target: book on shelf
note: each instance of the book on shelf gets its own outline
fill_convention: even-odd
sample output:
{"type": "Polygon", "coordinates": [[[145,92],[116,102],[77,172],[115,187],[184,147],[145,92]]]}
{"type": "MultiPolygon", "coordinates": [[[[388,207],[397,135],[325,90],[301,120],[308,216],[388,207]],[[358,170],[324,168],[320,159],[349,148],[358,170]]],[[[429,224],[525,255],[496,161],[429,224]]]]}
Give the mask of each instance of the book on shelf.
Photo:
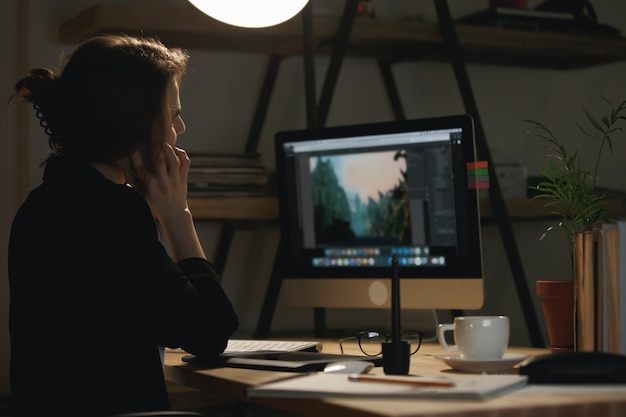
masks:
{"type": "Polygon", "coordinates": [[[577,234],[575,241],[577,245],[576,252],[576,281],[575,285],[577,298],[576,302],[577,316],[577,350],[582,351],[593,351],[596,349],[595,344],[596,336],[595,331],[596,309],[596,284],[597,280],[596,271],[596,243],[595,236],[597,235],[594,230],[585,230],[577,234]]]}
{"type": "Polygon", "coordinates": [[[620,352],[619,333],[619,311],[620,307],[619,302],[619,271],[620,265],[619,242],[619,230],[617,224],[604,224],[599,232],[598,241],[598,291],[597,298],[598,302],[597,311],[598,334],[597,345],[599,351],[606,351],[616,353],[620,352]]]}
{"type": "Polygon", "coordinates": [[[188,152],[188,156],[190,157],[192,167],[262,167],[261,156],[259,153],[212,153],[188,152]]]}
{"type": "Polygon", "coordinates": [[[621,34],[619,30],[611,26],[601,24],[583,15],[579,15],[575,10],[567,11],[549,10],[545,8],[529,8],[525,9],[506,7],[492,7],[482,10],[460,18],[455,21],[462,24],[485,26],[491,27],[542,32],[552,32],[579,35],[621,38],[621,34]]]}
{"type": "Polygon", "coordinates": [[[269,175],[266,169],[261,163],[260,155],[255,153],[241,154],[219,153],[190,153],[191,163],[188,176],[188,196],[193,197],[220,197],[253,196],[265,195],[268,191],[269,175]]]}
{"type": "Polygon", "coordinates": [[[265,167],[261,166],[252,166],[248,167],[244,166],[226,166],[222,167],[218,166],[198,166],[196,167],[192,166],[189,171],[197,175],[226,175],[235,174],[239,175],[244,174],[265,174],[266,172],[265,167]]]}
{"type": "Polygon", "coordinates": [[[626,220],[618,220],[617,225],[618,235],[616,239],[618,248],[617,249],[618,256],[617,275],[619,276],[613,278],[618,282],[614,286],[613,290],[617,293],[614,299],[614,304],[617,311],[614,314],[614,318],[619,321],[611,326],[614,332],[613,338],[613,348],[612,352],[619,353],[626,356],[626,220]]]}
{"type": "Polygon", "coordinates": [[[221,185],[259,185],[263,186],[268,184],[269,180],[269,176],[265,173],[261,174],[211,174],[193,173],[190,170],[188,180],[189,185],[198,187],[202,186],[221,185]]]}
{"type": "Polygon", "coordinates": [[[230,186],[228,187],[212,186],[211,187],[191,188],[188,187],[188,197],[197,198],[231,197],[259,197],[266,196],[268,192],[266,187],[236,187],[230,186]]]}
{"type": "Polygon", "coordinates": [[[492,7],[485,10],[480,11],[458,19],[457,23],[476,25],[537,31],[544,31],[549,30],[553,31],[566,30],[576,24],[574,13],[564,12],[546,11],[531,9],[525,9],[502,7],[492,7]]]}

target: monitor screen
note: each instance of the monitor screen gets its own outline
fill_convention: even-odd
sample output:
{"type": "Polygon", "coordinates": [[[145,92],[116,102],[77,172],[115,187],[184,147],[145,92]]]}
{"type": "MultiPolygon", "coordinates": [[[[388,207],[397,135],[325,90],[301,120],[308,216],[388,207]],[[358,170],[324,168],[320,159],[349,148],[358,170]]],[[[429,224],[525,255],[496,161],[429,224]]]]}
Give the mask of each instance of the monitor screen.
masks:
{"type": "Polygon", "coordinates": [[[394,254],[398,257],[402,308],[422,309],[476,309],[482,306],[483,296],[481,243],[477,191],[468,173],[468,163],[475,162],[473,123],[468,115],[280,132],[275,139],[281,238],[279,259],[283,277],[282,286],[287,303],[299,306],[328,307],[390,307],[391,259],[394,254]]]}

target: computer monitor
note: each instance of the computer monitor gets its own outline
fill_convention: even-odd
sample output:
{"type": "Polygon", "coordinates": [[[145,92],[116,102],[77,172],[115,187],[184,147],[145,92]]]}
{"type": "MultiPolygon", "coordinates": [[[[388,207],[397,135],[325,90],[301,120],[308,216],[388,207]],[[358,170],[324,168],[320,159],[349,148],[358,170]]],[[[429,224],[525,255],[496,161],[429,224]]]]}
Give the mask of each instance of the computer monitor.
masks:
{"type": "Polygon", "coordinates": [[[473,121],[469,115],[443,117],[282,132],[276,134],[275,141],[280,227],[279,265],[282,269],[282,290],[287,304],[295,306],[329,307],[390,308],[391,258],[396,253],[399,264],[401,307],[412,309],[479,309],[483,303],[482,259],[479,208],[476,186],[468,174],[468,163],[475,162],[473,121]]]}

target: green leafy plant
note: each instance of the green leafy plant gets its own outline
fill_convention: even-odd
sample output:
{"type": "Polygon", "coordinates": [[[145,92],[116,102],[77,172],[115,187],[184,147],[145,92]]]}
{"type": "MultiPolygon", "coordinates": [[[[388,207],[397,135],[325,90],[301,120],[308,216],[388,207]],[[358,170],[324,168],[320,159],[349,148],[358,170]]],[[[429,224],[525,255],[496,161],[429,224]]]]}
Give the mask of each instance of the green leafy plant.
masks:
{"type": "Polygon", "coordinates": [[[603,154],[607,150],[612,156],[613,150],[612,136],[621,131],[620,122],[626,119],[626,100],[617,106],[605,98],[610,107],[609,113],[596,119],[587,109],[583,108],[589,127],[585,128],[577,122],[577,126],[581,133],[597,142],[597,151],[592,171],[583,166],[578,150],[571,151],[542,123],[531,120],[524,120],[533,126],[533,132],[541,139],[543,147],[547,150],[547,156],[551,159],[549,168],[540,170],[543,178],[534,188],[536,194],[532,200],[545,200],[544,207],[549,207],[557,218],[557,223],[547,228],[541,239],[551,232],[560,231],[565,233],[569,244],[569,255],[573,258],[573,238],[575,233],[603,221],[609,221],[613,217],[606,205],[606,192],[598,189],[597,184],[603,154]]]}

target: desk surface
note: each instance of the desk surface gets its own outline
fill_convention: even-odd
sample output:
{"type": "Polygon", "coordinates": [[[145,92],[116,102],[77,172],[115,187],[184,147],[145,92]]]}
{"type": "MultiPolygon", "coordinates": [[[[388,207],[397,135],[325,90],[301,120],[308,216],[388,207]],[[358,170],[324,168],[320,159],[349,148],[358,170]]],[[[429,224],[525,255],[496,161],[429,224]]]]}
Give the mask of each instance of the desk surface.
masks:
{"type": "MultiPolygon", "coordinates": [[[[474,417],[478,415],[492,417],[563,416],[573,417],[582,416],[626,417],[626,388],[622,385],[615,388],[608,386],[572,386],[550,387],[533,385],[514,392],[485,401],[405,399],[317,399],[247,398],[246,391],[249,387],[270,382],[293,375],[292,373],[252,370],[235,368],[204,369],[181,362],[182,353],[167,352],[165,363],[165,376],[168,381],[192,387],[240,401],[304,417],[315,417],[327,415],[339,415],[343,417],[404,416],[437,416],[474,417]]],[[[472,375],[453,371],[447,365],[431,356],[444,353],[438,345],[426,344],[411,359],[411,374],[428,376],[443,375],[472,375]]],[[[541,354],[549,352],[543,349],[527,348],[510,348],[508,352],[513,353],[541,354]]],[[[337,341],[324,341],[323,353],[338,353],[339,349],[337,341]]],[[[354,344],[346,354],[358,354],[358,347],[354,344]]],[[[383,373],[382,368],[376,368],[372,373],[383,373]]]]}

